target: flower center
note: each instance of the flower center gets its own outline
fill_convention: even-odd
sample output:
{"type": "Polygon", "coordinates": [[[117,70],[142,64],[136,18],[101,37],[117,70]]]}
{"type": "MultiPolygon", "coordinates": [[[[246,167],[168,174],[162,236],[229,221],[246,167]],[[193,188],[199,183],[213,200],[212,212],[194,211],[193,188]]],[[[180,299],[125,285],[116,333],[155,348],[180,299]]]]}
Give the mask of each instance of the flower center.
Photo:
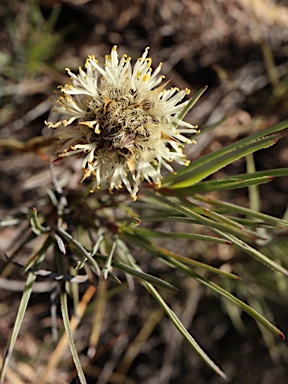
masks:
{"type": "Polygon", "coordinates": [[[155,101],[151,98],[139,98],[139,92],[131,89],[127,92],[122,92],[118,89],[108,90],[99,88],[99,98],[95,98],[86,100],[87,109],[87,115],[93,120],[97,121],[100,133],[96,133],[89,128],[85,133],[88,143],[96,143],[96,147],[95,154],[103,156],[108,161],[114,159],[119,162],[122,156],[124,162],[132,158],[136,161],[143,160],[143,152],[148,151],[150,159],[153,159],[156,149],[155,145],[161,136],[161,122],[165,118],[155,112],[155,101]]]}

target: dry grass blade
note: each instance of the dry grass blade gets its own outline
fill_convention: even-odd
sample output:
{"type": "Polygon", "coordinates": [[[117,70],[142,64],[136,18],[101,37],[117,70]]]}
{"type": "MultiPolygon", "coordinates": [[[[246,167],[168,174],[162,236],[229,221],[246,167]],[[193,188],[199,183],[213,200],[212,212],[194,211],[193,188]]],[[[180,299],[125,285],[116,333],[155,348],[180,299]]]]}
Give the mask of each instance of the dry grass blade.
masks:
{"type": "MultiPolygon", "coordinates": [[[[6,380],[5,384],[25,384],[19,377],[14,370],[13,370],[8,367],[6,371],[6,380]]],[[[3,364],[3,359],[1,355],[0,356],[0,361],[1,367],[3,364]]]]}
{"type": "Polygon", "coordinates": [[[96,352],[102,326],[105,311],[106,301],[107,288],[108,284],[106,279],[100,279],[98,289],[98,293],[97,298],[95,302],[95,309],[92,328],[90,338],[88,353],[86,354],[92,359],[96,352]]]}
{"type": "Polygon", "coordinates": [[[78,374],[79,380],[81,384],[87,384],[87,383],[82,367],[78,353],[76,349],[75,342],[74,343],[73,333],[70,326],[69,316],[68,309],[67,294],[62,284],[60,295],[61,309],[63,322],[69,345],[73,360],[78,374]]]}
{"type": "MultiPolygon", "coordinates": [[[[33,285],[36,279],[36,275],[30,272],[27,277],[25,285],[15,321],[10,337],[3,365],[2,366],[0,376],[0,383],[3,384],[5,379],[6,373],[11,356],[21,327],[31,294],[32,293],[33,285]]],[[[50,245],[50,240],[48,236],[37,252],[34,252],[31,254],[36,256],[34,265],[36,270],[39,266],[44,259],[47,251],[50,245]]]]}
{"type": "MultiPolygon", "coordinates": [[[[59,341],[57,346],[51,355],[50,359],[47,364],[45,370],[41,376],[41,377],[36,380],[34,384],[46,384],[47,381],[53,370],[56,368],[60,361],[63,354],[68,347],[68,341],[67,336],[68,335],[64,334],[59,341]]],[[[73,316],[70,321],[70,327],[72,334],[76,330],[83,316],[88,304],[91,300],[96,292],[96,287],[90,286],[86,291],[82,298],[82,299],[78,306],[77,311],[77,316],[73,316]]]]}
{"type": "Polygon", "coordinates": [[[35,280],[36,276],[29,272],[26,282],[25,287],[19,307],[17,315],[13,329],[10,338],[1,371],[0,378],[0,383],[3,384],[5,383],[5,378],[9,362],[16,342],[21,325],[25,314],[30,296],[32,292],[32,287],[35,280]]]}
{"type": "Polygon", "coordinates": [[[162,318],[164,313],[161,307],[155,310],[151,311],[143,326],[135,338],[130,344],[128,349],[119,365],[118,373],[124,376],[128,371],[134,360],[138,355],[141,349],[159,322],[162,318]]]}

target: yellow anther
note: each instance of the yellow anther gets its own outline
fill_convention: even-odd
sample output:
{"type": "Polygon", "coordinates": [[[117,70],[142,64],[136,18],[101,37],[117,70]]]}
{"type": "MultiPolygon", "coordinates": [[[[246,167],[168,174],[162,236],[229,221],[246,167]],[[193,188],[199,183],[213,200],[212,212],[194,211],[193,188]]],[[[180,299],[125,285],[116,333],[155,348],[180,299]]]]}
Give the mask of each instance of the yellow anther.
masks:
{"type": "MultiPolygon", "coordinates": [[[[98,122],[95,120],[93,121],[79,121],[78,123],[81,125],[85,125],[89,127],[89,128],[93,128],[94,130],[94,125],[98,122]]],[[[100,131],[98,132],[95,131],[95,133],[100,133],[100,131]]]]}
{"type": "Polygon", "coordinates": [[[150,76],[151,75],[148,74],[144,75],[143,80],[143,82],[145,82],[149,80],[150,76]]]}

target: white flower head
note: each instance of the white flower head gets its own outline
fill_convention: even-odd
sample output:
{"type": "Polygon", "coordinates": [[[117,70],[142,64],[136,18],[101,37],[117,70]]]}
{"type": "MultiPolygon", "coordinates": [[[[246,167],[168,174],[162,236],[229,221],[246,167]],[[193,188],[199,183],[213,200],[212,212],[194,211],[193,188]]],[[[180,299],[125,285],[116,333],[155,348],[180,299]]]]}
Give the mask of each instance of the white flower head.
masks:
{"type": "Polygon", "coordinates": [[[165,76],[158,76],[161,69],[161,62],[153,73],[151,66],[152,60],[147,57],[149,48],[146,48],[143,54],[132,67],[131,58],[124,54],[119,61],[116,45],[111,49],[111,55],[105,56],[105,64],[103,69],[98,63],[94,56],[89,56],[85,63],[85,71],[80,66],[78,75],[66,69],[71,78],[71,83],[60,87],[61,94],[56,102],[55,111],[61,114],[64,118],[56,123],[47,122],[48,126],[59,130],[60,158],[74,154],[83,154],[82,166],[84,173],[83,180],[90,176],[94,177],[93,189],[98,188],[104,182],[108,183],[110,191],[121,188],[123,183],[135,200],[141,181],[145,180],[159,186],[162,177],[161,172],[162,165],[173,173],[173,169],[170,164],[173,160],[186,166],[188,162],[182,152],[183,145],[190,142],[182,133],[192,134],[196,132],[196,127],[180,119],[179,115],[188,102],[182,100],[190,93],[188,89],[180,91],[178,88],[164,89],[167,84],[159,85],[165,76]],[[175,128],[179,125],[186,128],[175,128]]]}

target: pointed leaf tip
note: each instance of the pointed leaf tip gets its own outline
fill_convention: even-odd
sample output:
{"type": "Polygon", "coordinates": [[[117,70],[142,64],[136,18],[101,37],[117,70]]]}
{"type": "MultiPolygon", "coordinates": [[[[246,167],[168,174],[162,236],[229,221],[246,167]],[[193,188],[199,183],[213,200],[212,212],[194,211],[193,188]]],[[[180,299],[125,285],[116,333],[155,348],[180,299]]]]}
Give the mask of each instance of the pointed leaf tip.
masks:
{"type": "Polygon", "coordinates": [[[217,374],[225,381],[227,381],[228,378],[227,377],[223,371],[217,371],[217,374]]]}

